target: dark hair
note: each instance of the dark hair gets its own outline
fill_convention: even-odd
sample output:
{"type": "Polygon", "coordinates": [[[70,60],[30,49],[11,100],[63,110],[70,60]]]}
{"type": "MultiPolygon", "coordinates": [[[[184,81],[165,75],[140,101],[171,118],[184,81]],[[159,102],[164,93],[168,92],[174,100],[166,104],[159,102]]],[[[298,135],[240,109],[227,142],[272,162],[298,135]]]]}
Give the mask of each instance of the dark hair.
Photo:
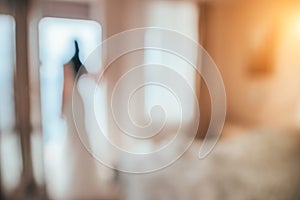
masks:
{"type": "Polygon", "coordinates": [[[73,56],[70,61],[70,63],[72,66],[75,77],[78,77],[88,72],[86,70],[85,68],[82,64],[79,58],[79,48],[78,43],[75,39],[74,41],[75,48],[75,52],[73,56]]]}

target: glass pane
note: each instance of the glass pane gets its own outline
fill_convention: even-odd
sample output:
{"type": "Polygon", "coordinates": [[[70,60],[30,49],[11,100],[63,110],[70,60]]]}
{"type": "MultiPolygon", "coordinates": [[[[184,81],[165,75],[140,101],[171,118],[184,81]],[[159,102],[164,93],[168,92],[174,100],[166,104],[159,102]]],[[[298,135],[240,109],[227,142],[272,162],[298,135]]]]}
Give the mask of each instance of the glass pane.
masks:
{"type": "MultiPolygon", "coordinates": [[[[197,8],[193,2],[176,2],[172,1],[166,2],[155,2],[149,6],[148,23],[152,26],[160,27],[169,29],[185,35],[195,41],[198,41],[198,12],[197,8]]],[[[196,72],[192,66],[177,55],[165,51],[159,50],[147,49],[145,52],[145,65],[163,65],[165,67],[161,67],[154,73],[146,68],[145,73],[145,81],[147,82],[152,80],[156,77],[158,77],[162,80],[170,78],[169,74],[165,71],[172,71],[178,73],[193,90],[195,90],[195,84],[196,72]],[[166,66],[168,70],[164,69],[166,66]]],[[[178,102],[174,94],[170,93],[167,89],[156,85],[150,85],[145,88],[145,112],[150,114],[150,110],[156,105],[159,105],[165,109],[167,120],[174,124],[181,122],[181,109],[178,103],[186,105],[186,108],[190,114],[190,116],[186,116],[182,119],[184,124],[193,120],[196,104],[186,94],[186,98],[182,99],[182,102],[178,102]]],[[[150,44],[154,41],[163,45],[163,39],[161,35],[157,35],[155,36],[150,33],[146,33],[145,38],[145,43],[150,44]]],[[[176,87],[181,88],[180,83],[176,87]]],[[[196,55],[194,59],[198,59],[196,55]]],[[[158,123],[162,119],[158,119],[158,123]]]]}
{"type": "Polygon", "coordinates": [[[0,76],[0,133],[1,141],[0,139],[1,161],[1,180],[3,187],[5,193],[10,192],[15,189],[19,182],[22,169],[20,147],[19,138],[15,131],[15,122],[14,99],[14,82],[13,78],[14,76],[15,54],[15,22],[13,17],[9,15],[0,15],[0,67],[1,71],[0,76]]]}
{"type": "MultiPolygon", "coordinates": [[[[43,18],[39,24],[39,48],[41,64],[40,72],[42,113],[45,155],[45,174],[48,193],[51,199],[69,199],[78,198],[78,195],[85,195],[81,198],[89,198],[86,194],[86,189],[82,189],[82,184],[89,184],[92,180],[87,181],[88,176],[85,176],[88,171],[92,171],[89,162],[90,156],[77,137],[75,126],[72,120],[71,97],[73,89],[74,79],[74,58],[79,50],[79,59],[83,64],[89,55],[101,42],[101,27],[97,22],[88,20],[80,20],[60,18],[43,18]],[[77,166],[81,163],[85,163],[84,166],[77,166]]],[[[92,177],[96,178],[95,173],[92,177]]]]}
{"type": "Polygon", "coordinates": [[[80,52],[79,57],[81,61],[84,61],[88,56],[101,42],[101,27],[97,22],[88,20],[79,20],[59,18],[43,18],[39,25],[39,36],[41,67],[41,89],[42,105],[43,127],[44,136],[47,142],[56,137],[59,139],[64,135],[65,131],[64,122],[61,117],[62,111],[62,93],[64,77],[63,76],[63,66],[71,60],[75,50],[73,44],[74,40],[78,41],[80,52]]]}
{"type": "Polygon", "coordinates": [[[14,61],[14,49],[15,51],[14,44],[14,28],[15,26],[13,17],[8,15],[0,15],[0,56],[0,64],[1,68],[0,79],[0,107],[1,105],[0,113],[0,126],[2,131],[11,130],[14,125],[15,121],[14,116],[14,106],[13,87],[13,83],[14,61]]]}

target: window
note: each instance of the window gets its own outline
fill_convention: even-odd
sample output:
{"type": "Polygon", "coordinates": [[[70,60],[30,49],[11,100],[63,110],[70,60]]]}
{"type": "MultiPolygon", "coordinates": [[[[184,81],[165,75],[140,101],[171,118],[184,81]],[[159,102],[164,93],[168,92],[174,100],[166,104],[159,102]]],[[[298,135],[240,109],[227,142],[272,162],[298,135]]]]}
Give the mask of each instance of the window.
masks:
{"type": "MultiPolygon", "coordinates": [[[[148,24],[151,26],[160,27],[176,31],[187,36],[196,41],[198,40],[198,12],[197,5],[192,2],[163,2],[157,3],[157,2],[150,5],[149,10],[148,24]]],[[[193,118],[195,110],[196,102],[191,102],[192,99],[188,98],[183,99],[183,102],[178,102],[176,95],[170,93],[167,88],[160,87],[156,85],[150,85],[145,88],[145,105],[146,113],[149,113],[151,108],[156,105],[160,105],[164,108],[169,120],[171,123],[178,124],[181,120],[181,111],[178,103],[186,105],[185,108],[189,110],[190,116],[185,116],[183,123],[187,123],[193,118]]],[[[190,64],[179,57],[169,52],[153,49],[145,50],[145,64],[148,65],[159,64],[181,75],[190,86],[195,90],[195,82],[196,72],[190,64]]],[[[160,77],[167,80],[168,76],[167,71],[160,67],[159,70],[150,72],[146,67],[145,74],[145,82],[151,81],[155,77],[160,77]]],[[[145,43],[151,44],[152,41],[163,43],[161,36],[159,35],[154,36],[146,33],[145,38],[145,43]]],[[[158,121],[162,119],[158,119],[158,121]]]]}
{"type": "Polygon", "coordinates": [[[0,108],[1,106],[0,113],[0,122],[1,132],[6,132],[13,129],[15,121],[14,110],[14,104],[13,85],[14,63],[15,50],[14,46],[15,40],[14,41],[15,33],[15,23],[13,17],[8,15],[0,15],[0,56],[0,64],[1,68],[0,79],[0,108]]]}
{"type": "Polygon", "coordinates": [[[13,17],[9,15],[0,15],[0,66],[1,70],[0,77],[0,138],[1,168],[2,182],[5,191],[11,191],[16,188],[17,184],[19,183],[22,170],[20,147],[19,140],[18,136],[15,131],[15,121],[14,98],[14,77],[15,55],[15,21],[13,17]]]}
{"type": "Polygon", "coordinates": [[[39,37],[41,68],[40,72],[41,82],[41,97],[42,105],[43,127],[44,136],[46,141],[57,138],[61,138],[66,131],[63,119],[61,118],[62,102],[63,72],[63,65],[67,63],[73,56],[75,49],[73,44],[74,40],[78,41],[80,52],[79,56],[81,61],[84,62],[92,51],[94,50],[101,41],[101,27],[97,22],[89,20],[80,20],[61,18],[52,18],[48,17],[42,19],[39,24],[39,37]]]}

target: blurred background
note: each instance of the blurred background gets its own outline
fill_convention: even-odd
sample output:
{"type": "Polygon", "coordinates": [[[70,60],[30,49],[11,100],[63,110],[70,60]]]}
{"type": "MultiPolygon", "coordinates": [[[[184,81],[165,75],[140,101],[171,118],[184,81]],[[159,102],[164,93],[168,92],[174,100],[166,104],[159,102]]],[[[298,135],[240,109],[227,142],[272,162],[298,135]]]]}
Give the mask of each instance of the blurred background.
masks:
{"type": "MultiPolygon", "coordinates": [[[[205,48],[217,65],[223,78],[227,96],[227,115],[221,141],[236,137],[248,131],[267,127],[283,130],[299,128],[300,116],[300,75],[300,2],[296,0],[246,0],[86,0],[0,0],[0,121],[1,199],[124,199],[123,189],[117,183],[117,174],[112,170],[98,164],[91,164],[93,159],[80,145],[80,141],[74,136],[68,136],[76,131],[68,121],[66,89],[69,78],[68,65],[74,66],[74,57],[78,57],[81,62],[85,61],[89,55],[101,42],[114,35],[133,28],[156,27],[174,30],[201,44],[205,48]],[[76,55],[75,39],[78,43],[80,55],[76,55]]],[[[122,75],[127,66],[137,64],[137,57],[145,63],[168,55],[150,51],[124,56],[114,62],[106,74],[100,102],[100,118],[104,123],[103,128],[123,145],[128,145],[125,140],[117,137],[118,128],[114,126],[110,115],[106,110],[110,105],[109,97],[115,83],[122,75]]],[[[198,99],[199,104],[188,99],[181,103],[190,105],[190,116],[182,120],[187,132],[197,106],[200,106],[201,119],[198,127],[197,140],[201,141],[204,137],[210,121],[210,96],[206,86],[197,73],[173,56],[168,56],[168,61],[176,71],[182,75],[193,89],[198,99]]],[[[142,96],[132,109],[137,120],[153,105],[161,103],[167,106],[167,110],[171,113],[171,124],[176,125],[181,119],[173,105],[175,100],[150,87],[143,91],[142,96]]],[[[145,72],[136,79],[147,80],[156,75],[145,72]]],[[[119,99],[119,106],[123,107],[123,100],[119,99]]]]}

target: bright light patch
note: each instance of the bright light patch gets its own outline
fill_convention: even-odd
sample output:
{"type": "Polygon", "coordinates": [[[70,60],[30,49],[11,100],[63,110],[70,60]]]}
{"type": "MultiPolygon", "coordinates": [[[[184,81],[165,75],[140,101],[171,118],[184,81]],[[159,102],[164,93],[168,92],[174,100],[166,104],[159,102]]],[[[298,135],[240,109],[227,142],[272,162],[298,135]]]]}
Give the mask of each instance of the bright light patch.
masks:
{"type": "MultiPolygon", "coordinates": [[[[42,104],[43,126],[46,140],[57,136],[59,139],[66,130],[64,122],[61,118],[62,104],[63,72],[63,65],[69,62],[75,51],[74,40],[77,40],[80,50],[79,57],[83,64],[91,52],[101,43],[102,37],[102,32],[101,27],[97,22],[89,20],[80,20],[60,18],[51,18],[47,17],[42,19],[39,24],[39,45],[41,65],[41,98],[42,104]]],[[[96,66],[88,66],[88,71],[93,71],[92,67],[98,67],[96,66]]]]}

